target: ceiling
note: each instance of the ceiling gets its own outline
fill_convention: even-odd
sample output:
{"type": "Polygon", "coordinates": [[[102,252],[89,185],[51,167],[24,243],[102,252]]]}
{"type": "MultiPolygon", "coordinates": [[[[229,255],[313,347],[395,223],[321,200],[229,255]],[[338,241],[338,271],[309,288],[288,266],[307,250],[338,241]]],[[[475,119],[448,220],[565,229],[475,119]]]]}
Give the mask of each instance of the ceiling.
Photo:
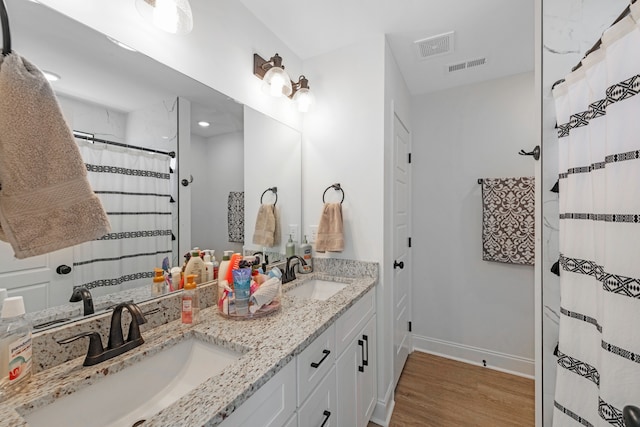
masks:
{"type": "Polygon", "coordinates": [[[352,44],[376,34],[386,34],[389,44],[411,93],[415,95],[534,70],[534,0],[463,0],[455,2],[438,0],[241,0],[244,5],[303,60],[352,44]],[[442,34],[455,30],[453,52],[423,60],[418,59],[413,45],[414,41],[442,34]],[[448,65],[454,64],[486,57],[486,64],[449,73],[448,65]]]}

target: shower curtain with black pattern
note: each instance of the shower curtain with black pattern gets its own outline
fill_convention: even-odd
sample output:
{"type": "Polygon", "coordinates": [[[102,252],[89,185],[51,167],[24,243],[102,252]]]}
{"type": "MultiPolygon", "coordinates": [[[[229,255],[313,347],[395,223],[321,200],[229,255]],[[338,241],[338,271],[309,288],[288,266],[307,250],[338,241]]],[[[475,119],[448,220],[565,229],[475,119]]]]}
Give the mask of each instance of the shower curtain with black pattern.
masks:
{"type": "Polygon", "coordinates": [[[170,156],[99,143],[93,143],[78,139],[77,143],[87,168],[87,175],[93,189],[100,199],[111,223],[111,232],[102,238],[75,246],[74,253],[73,281],[75,286],[85,286],[96,296],[147,285],[150,291],[154,268],[161,268],[163,259],[172,256],[172,232],[170,156]]]}
{"type": "Polygon", "coordinates": [[[622,411],[626,405],[640,406],[640,95],[640,1],[631,7],[632,13],[603,34],[601,47],[583,61],[583,66],[571,74],[554,91],[557,117],[560,171],[559,192],[561,273],[560,278],[561,311],[557,377],[553,419],[553,426],[624,426],[622,411]]]}

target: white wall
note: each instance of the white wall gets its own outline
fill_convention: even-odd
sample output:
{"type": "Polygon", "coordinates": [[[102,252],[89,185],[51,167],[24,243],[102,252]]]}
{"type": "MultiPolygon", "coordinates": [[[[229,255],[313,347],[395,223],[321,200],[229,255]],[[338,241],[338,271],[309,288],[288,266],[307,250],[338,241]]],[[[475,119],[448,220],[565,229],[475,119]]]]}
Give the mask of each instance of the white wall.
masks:
{"type": "Polygon", "coordinates": [[[192,169],[194,173],[194,181],[191,186],[192,201],[191,218],[192,224],[191,235],[192,245],[205,249],[214,249],[217,260],[222,260],[223,250],[242,251],[242,243],[229,243],[227,226],[228,200],[229,191],[244,191],[243,132],[236,132],[205,139],[193,134],[191,136],[192,169]]]}
{"type": "Polygon", "coordinates": [[[273,99],[260,90],[261,81],[253,75],[253,52],[257,53],[266,59],[278,52],[283,59],[283,63],[294,81],[302,72],[302,61],[260,21],[237,0],[190,0],[194,17],[194,29],[189,35],[172,35],[161,31],[144,21],[137,11],[134,0],[111,0],[107,1],[93,0],[74,1],[62,0],[41,0],[42,3],[58,11],[120,41],[153,58],[251,107],[286,123],[300,130],[301,117],[289,99],[273,99]]]}
{"type": "MultiPolygon", "coordinates": [[[[345,193],[343,208],[345,235],[344,252],[319,254],[314,252],[314,256],[379,262],[383,267],[384,241],[385,160],[384,156],[385,134],[385,38],[380,34],[356,44],[304,61],[305,75],[312,76],[311,87],[318,95],[314,110],[305,116],[303,130],[302,174],[303,180],[303,213],[304,233],[310,234],[309,226],[318,224],[322,207],[322,194],[330,184],[340,183],[345,193]]],[[[392,338],[388,325],[389,311],[378,311],[378,349],[381,353],[378,358],[378,404],[373,417],[384,420],[386,415],[387,393],[391,379],[391,365],[392,338]]],[[[385,306],[386,284],[382,271],[377,287],[378,309],[385,306]]],[[[331,189],[327,194],[326,201],[337,201],[340,194],[331,189]]]]}
{"type": "Polygon", "coordinates": [[[118,142],[124,142],[126,133],[127,121],[127,114],[103,106],[60,94],[56,94],[60,106],[64,116],[65,120],[71,129],[90,133],[94,134],[97,138],[110,140],[118,142]]]}
{"type": "Polygon", "coordinates": [[[412,105],[413,140],[413,303],[414,344],[416,348],[481,363],[484,358],[490,366],[534,376],[534,272],[532,267],[483,261],[481,253],[482,208],[481,203],[481,186],[476,182],[479,177],[534,176],[534,159],[516,154],[519,149],[531,150],[536,144],[534,112],[535,100],[533,72],[414,97],[412,105]]]}
{"type": "Polygon", "coordinates": [[[558,204],[558,195],[549,191],[558,178],[558,158],[555,108],[551,87],[555,81],[565,77],[616,18],[628,4],[628,0],[614,0],[610,1],[586,0],[579,2],[572,0],[543,0],[543,82],[542,86],[543,116],[543,188],[542,186],[544,227],[542,231],[543,249],[543,350],[543,426],[550,426],[552,422],[557,360],[553,353],[558,340],[558,326],[560,311],[560,300],[559,277],[550,272],[551,267],[559,258],[558,240],[559,211],[558,204]]]}

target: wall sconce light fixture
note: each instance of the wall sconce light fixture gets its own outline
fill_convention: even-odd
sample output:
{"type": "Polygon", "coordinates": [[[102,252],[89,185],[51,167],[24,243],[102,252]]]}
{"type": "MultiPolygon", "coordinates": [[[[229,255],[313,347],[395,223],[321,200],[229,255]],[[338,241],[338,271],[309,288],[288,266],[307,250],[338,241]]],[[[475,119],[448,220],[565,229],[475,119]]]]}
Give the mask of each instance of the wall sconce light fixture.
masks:
{"type": "Polygon", "coordinates": [[[193,27],[193,17],[189,0],[135,0],[137,9],[141,16],[158,28],[166,32],[174,34],[186,34],[192,31],[193,27]]]}
{"type": "Polygon", "coordinates": [[[284,69],[282,63],[282,59],[277,53],[268,60],[263,59],[260,55],[254,53],[254,75],[263,80],[262,90],[275,97],[286,96],[293,99],[297,105],[299,112],[307,112],[315,100],[314,96],[309,90],[308,80],[304,75],[300,76],[298,82],[293,82],[284,69]]]}

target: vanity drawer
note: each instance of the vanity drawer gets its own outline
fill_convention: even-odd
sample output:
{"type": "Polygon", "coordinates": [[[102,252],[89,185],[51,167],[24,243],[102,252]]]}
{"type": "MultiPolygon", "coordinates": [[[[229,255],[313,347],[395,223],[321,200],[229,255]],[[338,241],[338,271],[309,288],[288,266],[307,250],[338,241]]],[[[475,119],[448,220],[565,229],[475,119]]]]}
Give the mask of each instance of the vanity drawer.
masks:
{"type": "Polygon", "coordinates": [[[336,358],[335,343],[335,324],[333,324],[310,344],[297,358],[298,400],[298,407],[302,404],[309,394],[317,385],[332,367],[336,358]]]}
{"type": "Polygon", "coordinates": [[[337,319],[336,324],[336,358],[342,353],[365,325],[369,317],[375,313],[376,308],[375,293],[375,289],[372,289],[366,294],[344,314],[337,319]]]}

